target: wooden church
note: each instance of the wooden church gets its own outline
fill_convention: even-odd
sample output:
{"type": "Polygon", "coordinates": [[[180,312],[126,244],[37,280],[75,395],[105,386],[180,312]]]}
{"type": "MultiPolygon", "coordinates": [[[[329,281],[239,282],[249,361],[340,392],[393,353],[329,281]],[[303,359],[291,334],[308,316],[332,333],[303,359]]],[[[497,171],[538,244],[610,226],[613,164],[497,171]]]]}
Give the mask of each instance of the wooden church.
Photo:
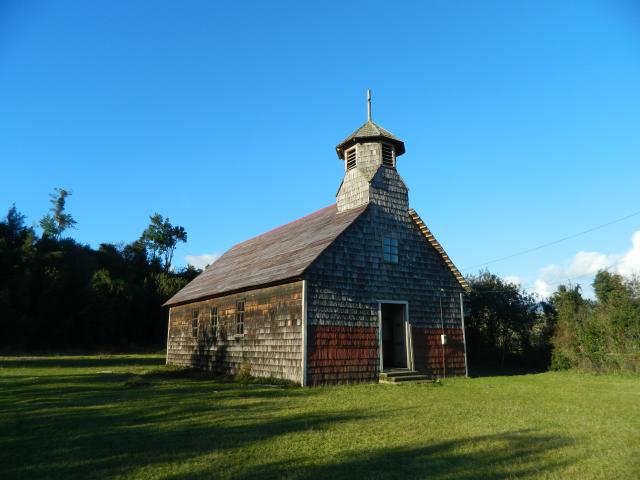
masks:
{"type": "Polygon", "coordinates": [[[336,147],[337,155],[344,163],[344,176],[334,204],[232,247],[166,303],[169,308],[167,363],[231,374],[250,371],[252,376],[281,378],[307,385],[403,380],[466,374],[466,352],[462,295],[468,284],[418,214],[409,206],[408,189],[397,170],[397,161],[406,151],[402,141],[372,121],[369,94],[368,121],[336,147]]]}

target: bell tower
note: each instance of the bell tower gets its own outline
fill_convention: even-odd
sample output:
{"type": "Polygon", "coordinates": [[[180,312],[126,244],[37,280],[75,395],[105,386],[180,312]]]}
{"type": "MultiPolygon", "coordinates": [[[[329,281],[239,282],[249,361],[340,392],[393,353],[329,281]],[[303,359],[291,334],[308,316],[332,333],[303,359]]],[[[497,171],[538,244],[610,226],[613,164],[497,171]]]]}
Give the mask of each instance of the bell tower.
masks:
{"type": "Polygon", "coordinates": [[[370,203],[392,194],[393,200],[401,208],[408,208],[408,199],[406,186],[396,171],[397,158],[405,153],[404,142],[383,128],[372,121],[371,108],[371,91],[367,90],[367,122],[355,131],[336,147],[338,157],[345,162],[345,174],[336,196],[338,211],[344,211],[370,203]]]}

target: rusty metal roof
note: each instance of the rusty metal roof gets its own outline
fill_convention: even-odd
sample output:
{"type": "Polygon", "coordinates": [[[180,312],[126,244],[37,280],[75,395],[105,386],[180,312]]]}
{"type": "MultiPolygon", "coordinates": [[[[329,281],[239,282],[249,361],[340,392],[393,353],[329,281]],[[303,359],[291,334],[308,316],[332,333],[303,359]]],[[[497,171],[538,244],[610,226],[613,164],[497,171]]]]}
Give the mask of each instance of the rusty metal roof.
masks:
{"type": "Polygon", "coordinates": [[[166,306],[215,296],[226,293],[254,288],[300,277],[307,267],[347,228],[353,223],[366,208],[365,206],[339,213],[335,204],[234,246],[164,304],[166,306]]]}

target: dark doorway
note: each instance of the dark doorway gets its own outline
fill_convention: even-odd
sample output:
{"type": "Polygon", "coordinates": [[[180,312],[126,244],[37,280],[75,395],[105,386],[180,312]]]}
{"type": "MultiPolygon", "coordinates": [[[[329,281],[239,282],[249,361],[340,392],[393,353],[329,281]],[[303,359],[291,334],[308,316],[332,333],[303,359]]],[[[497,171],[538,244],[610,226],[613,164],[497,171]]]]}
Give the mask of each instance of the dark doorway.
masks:
{"type": "Polygon", "coordinates": [[[382,369],[386,370],[394,368],[407,368],[406,330],[405,329],[405,318],[406,304],[401,304],[381,303],[381,310],[382,353],[382,369]]]}

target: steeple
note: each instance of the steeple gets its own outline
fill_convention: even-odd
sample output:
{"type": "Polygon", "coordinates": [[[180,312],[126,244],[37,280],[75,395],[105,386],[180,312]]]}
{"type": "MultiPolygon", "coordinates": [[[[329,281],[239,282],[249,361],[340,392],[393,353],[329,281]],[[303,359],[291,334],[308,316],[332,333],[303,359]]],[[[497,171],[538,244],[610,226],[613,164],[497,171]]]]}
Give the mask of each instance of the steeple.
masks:
{"type": "Polygon", "coordinates": [[[397,158],[405,153],[404,142],[377,124],[373,122],[371,110],[371,91],[367,90],[367,121],[338,145],[336,151],[339,158],[345,162],[345,176],[337,194],[337,203],[339,211],[342,211],[357,207],[370,202],[372,198],[372,183],[375,177],[396,177],[406,191],[404,184],[395,170],[397,158]]]}
{"type": "Polygon", "coordinates": [[[344,152],[360,141],[369,143],[377,141],[380,142],[387,142],[395,146],[395,158],[405,153],[404,142],[399,139],[391,133],[386,130],[372,121],[371,92],[369,89],[367,92],[367,109],[368,117],[367,122],[351,134],[336,147],[337,154],[340,159],[345,160],[344,152]]]}

